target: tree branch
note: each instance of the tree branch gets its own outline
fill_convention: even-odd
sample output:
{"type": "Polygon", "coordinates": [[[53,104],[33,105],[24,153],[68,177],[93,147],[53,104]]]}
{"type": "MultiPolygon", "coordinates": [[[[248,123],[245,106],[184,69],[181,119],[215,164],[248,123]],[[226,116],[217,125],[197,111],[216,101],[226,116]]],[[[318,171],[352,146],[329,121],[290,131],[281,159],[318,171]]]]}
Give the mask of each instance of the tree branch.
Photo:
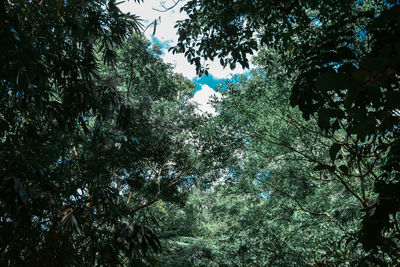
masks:
{"type": "Polygon", "coordinates": [[[165,1],[161,2],[160,4],[162,8],[163,9],[151,8],[154,10],[160,12],[166,12],[175,8],[179,3],[183,1],[184,0],[172,0],[173,4],[171,6],[167,7],[166,8],[165,1]]]}

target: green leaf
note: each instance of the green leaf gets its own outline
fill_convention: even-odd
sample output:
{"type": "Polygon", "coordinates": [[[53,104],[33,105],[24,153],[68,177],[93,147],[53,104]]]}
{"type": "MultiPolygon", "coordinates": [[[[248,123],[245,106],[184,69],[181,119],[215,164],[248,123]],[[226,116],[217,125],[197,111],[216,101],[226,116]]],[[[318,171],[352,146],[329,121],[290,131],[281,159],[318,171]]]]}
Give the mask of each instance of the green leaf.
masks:
{"type": "Polygon", "coordinates": [[[357,134],[362,136],[370,134],[373,134],[376,130],[377,125],[376,121],[373,117],[369,116],[367,117],[366,117],[361,120],[353,122],[349,128],[348,127],[348,132],[352,134],[357,134]]]}
{"type": "Polygon", "coordinates": [[[339,56],[340,57],[344,59],[355,59],[355,56],[353,50],[347,47],[342,47],[338,49],[337,52],[339,56]]]}
{"type": "Polygon", "coordinates": [[[321,77],[317,80],[316,85],[317,89],[324,91],[336,90],[352,88],[354,85],[349,76],[345,75],[346,74],[331,72],[327,72],[320,76],[321,77]]]}
{"type": "Polygon", "coordinates": [[[353,89],[351,90],[347,90],[347,91],[344,102],[344,106],[347,108],[351,108],[354,102],[356,101],[357,97],[357,90],[353,89]]]}
{"type": "Polygon", "coordinates": [[[328,110],[324,109],[323,109],[319,111],[318,116],[318,126],[322,129],[328,129],[330,125],[330,115],[328,110]]]}
{"type": "Polygon", "coordinates": [[[329,154],[332,161],[333,162],[335,161],[337,153],[338,153],[341,147],[341,145],[336,143],[332,145],[329,150],[329,154]]]}
{"type": "Polygon", "coordinates": [[[391,91],[393,92],[388,92],[386,93],[387,101],[387,105],[391,107],[392,108],[396,108],[400,107],[400,92],[396,91],[391,91]]]}
{"type": "Polygon", "coordinates": [[[359,82],[361,82],[363,83],[369,80],[372,75],[367,71],[358,69],[360,70],[358,70],[354,71],[351,75],[353,79],[359,82]]]}
{"type": "Polygon", "coordinates": [[[368,29],[371,30],[381,27],[392,21],[400,16],[400,9],[398,6],[394,6],[394,7],[384,12],[368,26],[368,29]]]}
{"type": "Polygon", "coordinates": [[[20,41],[19,35],[16,30],[12,27],[11,26],[10,30],[13,34],[14,38],[19,41],[20,41]]]}
{"type": "Polygon", "coordinates": [[[332,130],[334,131],[340,128],[339,122],[337,118],[332,124],[331,127],[332,130]]]}
{"type": "Polygon", "coordinates": [[[337,168],[339,168],[339,170],[346,174],[348,174],[348,167],[344,165],[341,165],[337,168]]]}
{"type": "Polygon", "coordinates": [[[329,165],[323,164],[319,164],[312,169],[315,171],[319,171],[326,170],[330,171],[334,170],[334,167],[329,165]]]}

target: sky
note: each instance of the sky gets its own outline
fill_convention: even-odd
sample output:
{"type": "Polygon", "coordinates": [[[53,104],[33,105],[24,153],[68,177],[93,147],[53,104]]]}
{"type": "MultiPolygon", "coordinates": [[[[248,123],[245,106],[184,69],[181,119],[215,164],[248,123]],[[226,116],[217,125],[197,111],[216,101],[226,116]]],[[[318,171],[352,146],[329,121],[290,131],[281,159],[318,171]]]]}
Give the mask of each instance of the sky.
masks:
{"type": "Polygon", "coordinates": [[[200,77],[196,76],[195,66],[188,63],[183,54],[173,54],[167,50],[172,46],[177,43],[178,38],[174,26],[177,20],[182,20],[187,18],[186,14],[178,12],[180,8],[183,4],[184,0],[173,9],[166,12],[160,12],[154,9],[162,10],[162,2],[166,7],[173,6],[173,0],[146,0],[142,3],[138,4],[133,1],[126,1],[119,6],[123,12],[129,12],[138,16],[142,19],[142,24],[146,27],[155,20],[161,21],[157,25],[156,31],[153,37],[153,27],[150,26],[145,32],[145,36],[152,42],[160,45],[162,52],[161,56],[164,62],[172,64],[175,68],[175,72],[183,74],[187,78],[194,82],[196,85],[195,93],[192,101],[197,102],[199,111],[202,112],[208,112],[215,115],[215,111],[208,102],[211,97],[215,95],[217,98],[221,98],[221,94],[214,91],[218,83],[228,79],[233,75],[247,73],[239,66],[233,71],[228,67],[224,69],[219,63],[219,60],[205,62],[209,65],[209,75],[200,77]]]}

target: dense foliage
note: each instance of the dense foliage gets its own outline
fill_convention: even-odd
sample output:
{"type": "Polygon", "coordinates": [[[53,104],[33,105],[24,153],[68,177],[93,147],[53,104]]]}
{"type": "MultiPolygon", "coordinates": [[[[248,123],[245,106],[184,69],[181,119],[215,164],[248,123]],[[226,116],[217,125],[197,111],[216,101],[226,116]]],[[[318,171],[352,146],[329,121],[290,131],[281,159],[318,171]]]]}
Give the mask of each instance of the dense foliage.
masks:
{"type": "Polygon", "coordinates": [[[189,18],[177,23],[179,41],[171,51],[184,54],[200,74],[208,72],[203,60],[218,59],[223,66],[249,66],[248,55],[256,51],[255,63],[258,67],[245,76],[234,77],[217,88],[224,97],[214,101],[216,115],[198,114],[192,100],[194,85],[161,60],[159,48],[148,43],[140,33],[142,26],[138,17],[122,13],[115,1],[96,0],[36,1],[15,0],[0,3],[0,233],[0,266],[295,266],[299,265],[332,266],[398,266],[400,256],[400,145],[399,141],[400,65],[400,1],[359,0],[355,1],[305,0],[280,1],[186,0],[182,9],[189,18]]]}
{"type": "Polygon", "coordinates": [[[160,251],[161,247],[155,232],[137,213],[159,200],[183,202],[188,187],[196,181],[202,158],[188,141],[189,134],[196,138],[195,130],[201,122],[188,101],[195,86],[180,75],[172,73],[172,68],[160,60],[156,49],[152,50],[138,33],[140,25],[136,17],[121,13],[114,1],[17,1],[3,2],[1,21],[1,97],[0,118],[1,123],[0,150],[0,206],[1,266],[28,266],[105,265],[137,265],[151,260],[151,253],[160,251]]]}
{"type": "MultiPolygon", "coordinates": [[[[345,134],[333,136],[320,131],[315,118],[305,122],[298,110],[290,107],[288,102],[290,81],[284,78],[272,77],[267,78],[262,70],[252,71],[249,78],[241,77],[223,85],[223,101],[218,104],[220,115],[213,120],[216,128],[228,128],[228,139],[240,154],[238,163],[223,180],[216,183],[206,192],[200,190],[193,193],[185,209],[166,216],[172,221],[183,221],[183,230],[174,228],[177,234],[168,242],[176,261],[192,260],[186,265],[207,266],[211,263],[220,266],[238,266],[242,265],[265,266],[291,266],[299,263],[319,265],[331,265],[369,263],[391,263],[390,258],[383,254],[373,255],[364,250],[360,244],[358,234],[361,228],[360,220],[366,199],[377,196],[373,189],[374,179],[370,177],[359,177],[345,169],[347,150],[354,140],[350,138],[337,154],[334,165],[339,171],[328,171],[323,167],[332,163],[332,157],[336,155],[328,148],[345,134]]],[[[377,166],[372,171],[379,171],[377,166]]],[[[258,58],[263,57],[264,50],[258,58]]]]}
{"type": "Polygon", "coordinates": [[[267,78],[273,75],[278,54],[283,64],[278,74],[285,76],[291,81],[289,88],[291,105],[298,106],[304,118],[309,120],[316,115],[318,128],[335,140],[329,144],[330,162],[317,162],[315,169],[328,171],[339,179],[348,193],[356,197],[363,207],[362,226],[355,238],[370,255],[386,255],[395,265],[399,256],[399,237],[398,220],[400,208],[399,139],[399,119],[398,108],[399,102],[400,46],[399,1],[225,1],[194,0],[187,1],[182,10],[188,13],[189,18],[176,24],[180,39],[172,51],[184,53],[190,62],[195,64],[199,73],[207,71],[200,59],[220,59],[221,64],[234,68],[237,62],[248,67],[247,55],[263,46],[270,50],[262,59],[267,78]],[[367,188],[373,192],[370,199],[364,192],[367,188]],[[341,179],[344,174],[348,180],[341,179]]]}

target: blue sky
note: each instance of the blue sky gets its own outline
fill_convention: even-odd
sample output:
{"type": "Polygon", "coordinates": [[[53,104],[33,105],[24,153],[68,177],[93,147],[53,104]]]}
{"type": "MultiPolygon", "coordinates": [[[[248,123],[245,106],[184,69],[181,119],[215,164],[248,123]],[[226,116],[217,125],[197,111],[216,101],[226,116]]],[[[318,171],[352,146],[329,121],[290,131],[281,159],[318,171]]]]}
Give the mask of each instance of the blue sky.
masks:
{"type": "MultiPolygon", "coordinates": [[[[196,87],[194,93],[195,93],[201,89],[203,85],[206,85],[215,90],[215,89],[221,82],[228,81],[230,77],[225,78],[223,77],[216,77],[211,73],[208,75],[204,75],[200,77],[196,76],[191,78],[191,79],[196,85],[196,87]]],[[[151,36],[150,39],[151,42],[160,46],[162,53],[161,55],[162,57],[166,55],[166,51],[173,45],[173,41],[169,40],[162,41],[160,40],[155,36],[151,36]]],[[[246,72],[247,73],[248,69],[246,72]]]]}
{"type": "MultiPolygon", "coordinates": [[[[195,93],[200,90],[202,85],[208,85],[210,88],[215,89],[218,85],[221,82],[229,80],[228,78],[222,78],[216,77],[211,73],[208,75],[204,75],[200,77],[197,76],[193,77],[189,77],[196,85],[195,93]]],[[[166,51],[173,45],[173,41],[169,40],[162,41],[160,40],[155,36],[150,36],[150,41],[154,44],[158,44],[160,47],[162,52],[161,57],[165,56],[166,55],[166,51]]]]}
{"type": "Polygon", "coordinates": [[[184,1],[168,12],[159,12],[153,9],[161,9],[161,3],[164,3],[166,7],[173,5],[173,0],[145,0],[144,3],[138,4],[131,1],[126,1],[120,5],[121,10],[139,16],[142,20],[144,27],[146,27],[155,20],[159,21],[154,37],[151,25],[145,32],[146,37],[153,43],[159,44],[162,52],[161,57],[165,62],[173,65],[177,73],[181,73],[196,84],[195,94],[193,100],[199,104],[199,111],[204,112],[216,113],[207,101],[214,95],[221,98],[221,94],[214,91],[219,82],[229,79],[232,75],[246,73],[240,66],[232,71],[229,67],[224,69],[220,64],[218,60],[205,62],[209,65],[209,76],[196,77],[195,66],[189,64],[183,54],[173,54],[167,50],[176,43],[178,39],[174,26],[177,20],[181,20],[187,18],[185,14],[178,13],[184,1]]]}
{"type": "Polygon", "coordinates": [[[215,89],[218,85],[218,84],[222,82],[230,79],[223,78],[219,78],[215,77],[210,73],[208,76],[204,75],[201,77],[196,77],[191,80],[196,84],[196,86],[195,93],[200,90],[201,90],[202,86],[202,85],[206,85],[213,89],[215,89]]]}

